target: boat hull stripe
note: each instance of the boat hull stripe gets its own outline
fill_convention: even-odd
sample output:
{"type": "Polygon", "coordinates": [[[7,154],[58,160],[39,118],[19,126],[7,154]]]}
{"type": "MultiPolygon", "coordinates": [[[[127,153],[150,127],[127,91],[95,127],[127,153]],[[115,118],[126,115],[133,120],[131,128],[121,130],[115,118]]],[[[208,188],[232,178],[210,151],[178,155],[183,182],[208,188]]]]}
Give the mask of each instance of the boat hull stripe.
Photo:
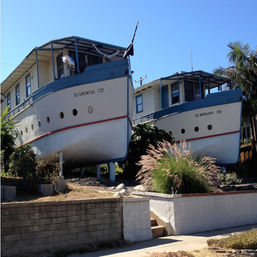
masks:
{"type": "Polygon", "coordinates": [[[61,132],[67,130],[79,127],[87,126],[96,124],[108,122],[116,120],[118,120],[123,119],[128,117],[125,115],[123,116],[121,116],[107,119],[103,120],[97,121],[86,123],[70,126],[63,128],[59,129],[49,132],[48,132],[33,139],[23,144],[24,145],[28,144],[33,143],[33,142],[50,135],[61,132]]]}
{"type": "MultiPolygon", "coordinates": [[[[227,135],[233,134],[240,133],[240,130],[235,131],[229,132],[217,134],[207,136],[194,138],[186,139],[186,141],[192,141],[204,139],[213,137],[217,137],[227,135]]],[[[181,141],[176,141],[176,143],[178,143],[181,141]]]]}

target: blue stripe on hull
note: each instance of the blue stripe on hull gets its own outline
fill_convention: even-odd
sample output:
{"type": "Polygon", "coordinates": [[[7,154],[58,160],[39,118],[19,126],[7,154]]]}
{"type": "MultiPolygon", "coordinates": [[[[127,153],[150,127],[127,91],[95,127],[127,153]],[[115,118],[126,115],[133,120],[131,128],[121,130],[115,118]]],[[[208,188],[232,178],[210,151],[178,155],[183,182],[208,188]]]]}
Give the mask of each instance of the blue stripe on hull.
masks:
{"type": "Polygon", "coordinates": [[[231,90],[222,92],[214,93],[209,95],[205,98],[200,100],[189,102],[174,106],[163,109],[154,113],[154,119],[158,119],[164,116],[174,113],[179,113],[196,109],[213,106],[225,104],[228,104],[236,102],[240,102],[242,98],[242,90],[240,89],[234,89],[236,90],[231,90]]]}

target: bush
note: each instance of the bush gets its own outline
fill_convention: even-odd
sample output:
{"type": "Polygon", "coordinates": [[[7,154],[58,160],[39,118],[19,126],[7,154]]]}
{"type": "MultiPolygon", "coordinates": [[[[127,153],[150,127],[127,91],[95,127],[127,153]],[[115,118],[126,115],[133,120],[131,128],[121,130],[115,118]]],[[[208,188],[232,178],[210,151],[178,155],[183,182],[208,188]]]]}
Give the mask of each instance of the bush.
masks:
{"type": "Polygon", "coordinates": [[[220,184],[228,185],[237,184],[241,183],[242,181],[242,179],[238,178],[237,174],[234,172],[230,173],[219,173],[218,176],[218,180],[220,184]]]}
{"type": "Polygon", "coordinates": [[[10,158],[9,168],[8,172],[14,176],[24,177],[22,178],[26,181],[28,181],[35,178],[36,163],[37,161],[36,156],[31,146],[32,145],[24,145],[26,146],[21,146],[15,149],[10,158]]]}
{"type": "Polygon", "coordinates": [[[142,156],[139,163],[142,167],[137,176],[137,180],[139,180],[143,186],[151,190],[163,193],[188,193],[200,193],[214,191],[217,187],[217,174],[221,169],[215,165],[215,159],[208,157],[204,157],[198,161],[193,158],[185,143],[182,143],[178,146],[177,144],[171,145],[168,141],[159,142],[156,148],[151,145],[147,151],[147,155],[142,156]]]}
{"type": "Polygon", "coordinates": [[[39,184],[49,184],[53,182],[59,177],[60,167],[59,163],[56,163],[41,159],[37,161],[36,170],[37,179],[39,184]]]}
{"type": "Polygon", "coordinates": [[[128,155],[127,159],[123,162],[118,163],[123,170],[123,176],[129,178],[135,178],[137,174],[141,167],[139,163],[141,156],[146,154],[147,149],[149,145],[157,146],[158,142],[164,140],[169,142],[173,145],[174,140],[171,134],[159,129],[150,123],[144,124],[139,124],[133,128],[133,132],[131,138],[129,146],[128,155]]]}
{"type": "Polygon", "coordinates": [[[17,134],[14,128],[14,122],[12,117],[8,116],[8,113],[9,107],[6,107],[2,113],[1,116],[1,163],[4,169],[5,173],[7,173],[9,168],[8,165],[10,160],[10,156],[11,156],[15,149],[15,139],[17,135],[17,134]]]}
{"type": "Polygon", "coordinates": [[[251,230],[231,235],[231,236],[221,239],[212,239],[207,241],[208,246],[217,247],[227,248],[238,249],[257,249],[257,229],[253,229],[251,230]]]}

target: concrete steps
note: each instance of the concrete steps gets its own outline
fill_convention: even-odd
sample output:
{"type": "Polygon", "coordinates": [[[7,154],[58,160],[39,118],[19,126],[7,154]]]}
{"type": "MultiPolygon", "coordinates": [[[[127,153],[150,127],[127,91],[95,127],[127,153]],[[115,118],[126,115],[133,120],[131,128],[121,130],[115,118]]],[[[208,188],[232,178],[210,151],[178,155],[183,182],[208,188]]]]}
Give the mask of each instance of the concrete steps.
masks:
{"type": "Polygon", "coordinates": [[[166,231],[164,226],[160,225],[159,226],[157,220],[153,217],[151,217],[151,226],[153,238],[156,238],[161,237],[166,235],[166,231]]]}

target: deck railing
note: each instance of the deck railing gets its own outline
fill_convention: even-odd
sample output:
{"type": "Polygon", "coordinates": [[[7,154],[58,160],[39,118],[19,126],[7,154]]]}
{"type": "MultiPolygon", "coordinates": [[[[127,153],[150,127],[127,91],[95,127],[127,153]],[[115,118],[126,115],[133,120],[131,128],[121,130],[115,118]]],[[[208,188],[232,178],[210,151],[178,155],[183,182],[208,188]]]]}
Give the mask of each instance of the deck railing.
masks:
{"type": "Polygon", "coordinates": [[[133,120],[133,126],[137,125],[137,124],[149,122],[154,120],[154,113],[150,113],[152,114],[149,114],[140,118],[133,120]]]}
{"type": "Polygon", "coordinates": [[[13,116],[17,114],[23,110],[32,103],[32,98],[31,96],[29,97],[28,98],[24,100],[24,102],[18,105],[13,109],[9,111],[7,116],[10,117],[8,116],[13,116]]]}

